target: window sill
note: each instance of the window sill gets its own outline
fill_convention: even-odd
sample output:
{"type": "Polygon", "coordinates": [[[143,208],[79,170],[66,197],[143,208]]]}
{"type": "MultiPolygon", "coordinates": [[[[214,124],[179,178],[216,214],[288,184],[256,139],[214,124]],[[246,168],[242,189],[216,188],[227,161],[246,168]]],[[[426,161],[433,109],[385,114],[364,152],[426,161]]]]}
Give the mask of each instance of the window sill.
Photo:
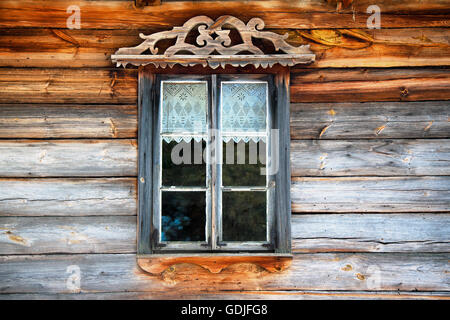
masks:
{"type": "Polygon", "coordinates": [[[137,258],[138,265],[145,271],[152,274],[160,274],[173,265],[185,263],[198,265],[208,270],[212,273],[219,273],[230,265],[242,263],[249,263],[257,265],[265,269],[270,272],[280,272],[285,270],[291,265],[292,259],[292,254],[213,254],[209,253],[207,254],[170,254],[148,255],[139,255],[137,258]]]}

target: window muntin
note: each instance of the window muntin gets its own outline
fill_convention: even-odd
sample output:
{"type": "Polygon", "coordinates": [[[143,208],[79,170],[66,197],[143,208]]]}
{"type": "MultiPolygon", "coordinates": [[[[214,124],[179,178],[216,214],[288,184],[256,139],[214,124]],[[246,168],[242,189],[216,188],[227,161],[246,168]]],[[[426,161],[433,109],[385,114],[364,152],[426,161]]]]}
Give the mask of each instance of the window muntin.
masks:
{"type": "Polygon", "coordinates": [[[270,158],[271,99],[269,89],[270,76],[265,76],[260,80],[231,80],[224,76],[214,76],[206,77],[193,77],[189,79],[181,79],[176,76],[165,76],[158,81],[160,94],[158,112],[160,116],[156,132],[158,136],[153,149],[160,154],[159,174],[157,186],[159,200],[153,211],[157,218],[158,237],[154,251],[202,251],[206,250],[227,251],[265,251],[273,249],[273,231],[274,191],[273,176],[267,174],[266,159],[270,158]],[[195,162],[193,155],[191,165],[171,165],[167,163],[167,156],[175,146],[174,144],[190,144],[192,151],[196,146],[206,152],[201,165],[195,162]],[[238,169],[234,174],[234,179],[223,179],[222,174],[233,171],[233,166],[247,173],[240,183],[235,183],[240,174],[238,169]],[[233,154],[234,164],[228,165],[222,155],[226,156],[226,144],[234,144],[233,154]],[[173,213],[173,207],[179,207],[184,203],[187,207],[192,206],[193,210],[179,209],[173,213]],[[190,202],[186,195],[191,195],[198,200],[190,202]],[[193,172],[202,173],[202,177],[194,177],[193,172]],[[212,164],[212,158],[223,160],[212,164]],[[207,88],[206,98],[203,94],[202,88],[207,88]],[[245,164],[241,164],[239,158],[245,158],[245,164]],[[194,96],[189,101],[189,95],[192,91],[194,96]],[[204,228],[204,237],[199,235],[204,228]],[[203,198],[197,194],[202,192],[203,198]],[[204,78],[199,81],[194,78],[204,78]],[[177,182],[177,176],[182,178],[177,182]],[[204,212],[204,217],[198,212],[204,212]],[[200,229],[198,223],[202,224],[200,229]]]}

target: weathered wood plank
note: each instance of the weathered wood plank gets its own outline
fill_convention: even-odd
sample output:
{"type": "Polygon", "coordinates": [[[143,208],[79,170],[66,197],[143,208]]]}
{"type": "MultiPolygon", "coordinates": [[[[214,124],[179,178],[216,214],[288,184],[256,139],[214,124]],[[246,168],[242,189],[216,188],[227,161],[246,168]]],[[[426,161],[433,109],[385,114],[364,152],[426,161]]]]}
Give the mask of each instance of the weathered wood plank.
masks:
{"type": "MultiPolygon", "coordinates": [[[[291,139],[339,139],[404,138],[445,138],[450,137],[450,103],[446,101],[431,101],[425,102],[345,103],[296,103],[291,105],[291,139]]],[[[65,105],[12,104],[8,105],[0,105],[0,138],[137,138],[137,109],[135,105],[65,105]]]]}
{"type": "Polygon", "coordinates": [[[450,175],[450,139],[417,139],[389,140],[382,139],[378,140],[291,140],[291,156],[292,176],[396,176],[407,175],[411,176],[434,175],[450,175]]]}
{"type": "Polygon", "coordinates": [[[265,290],[263,291],[310,290],[399,291],[449,291],[450,286],[448,274],[448,254],[392,254],[388,253],[350,254],[295,254],[292,267],[282,273],[271,273],[249,265],[233,265],[216,275],[198,266],[184,264],[174,266],[159,277],[145,274],[136,266],[136,256],[132,254],[70,255],[0,256],[0,293],[72,293],[66,285],[71,273],[67,271],[69,266],[79,266],[80,272],[81,292],[87,293],[98,292],[115,292],[133,291],[174,293],[177,297],[187,293],[226,290],[242,291],[265,290]]]}
{"type": "Polygon", "coordinates": [[[450,241],[448,235],[450,228],[450,214],[389,214],[318,214],[293,215],[292,228],[293,248],[294,252],[450,252],[450,241]]]}
{"type": "Polygon", "coordinates": [[[0,217],[0,254],[31,254],[54,253],[136,253],[136,216],[106,216],[104,217],[9,217],[0,217]]]}
{"type": "Polygon", "coordinates": [[[338,69],[315,70],[311,69],[293,69],[291,77],[291,102],[358,102],[381,101],[404,101],[427,100],[450,100],[450,72],[446,69],[363,69],[350,70],[338,69]]]}
{"type": "Polygon", "coordinates": [[[31,293],[29,294],[0,294],[0,300],[159,300],[163,299],[168,300],[172,299],[183,300],[239,300],[243,299],[250,300],[370,300],[374,299],[399,300],[450,300],[450,293],[446,292],[410,292],[396,291],[388,292],[348,291],[301,291],[297,290],[281,291],[267,291],[259,290],[257,291],[225,291],[206,292],[194,294],[185,292],[181,296],[175,292],[164,293],[162,292],[115,292],[60,294],[31,293]]]}
{"type": "MultiPolygon", "coordinates": [[[[449,176],[435,177],[343,177],[323,178],[311,177],[305,178],[293,177],[291,186],[292,212],[356,212],[447,212],[450,207],[450,180],[449,176]]],[[[32,216],[55,215],[76,216],[97,215],[136,215],[136,178],[98,179],[64,179],[47,178],[43,179],[0,179],[0,216],[32,216]]]]}
{"type": "MultiPolygon", "coordinates": [[[[151,6],[136,8],[129,0],[115,1],[89,1],[85,0],[76,2],[81,11],[81,28],[86,29],[133,29],[151,26],[168,27],[175,25],[181,25],[188,19],[194,16],[203,14],[215,18],[226,14],[238,16],[245,20],[257,16],[265,20],[268,27],[273,28],[365,28],[369,16],[366,12],[367,7],[373,4],[371,0],[356,1],[350,8],[346,8],[337,12],[335,4],[329,4],[325,1],[320,0],[306,1],[250,1],[244,2],[234,1],[164,2],[159,6],[151,6]]],[[[1,1],[0,12],[1,19],[0,27],[7,28],[40,27],[67,28],[67,19],[71,14],[66,12],[67,8],[74,3],[69,0],[62,0],[49,2],[44,0],[17,1],[1,1]]],[[[383,14],[382,27],[435,26],[446,26],[445,19],[438,16],[449,12],[448,4],[445,0],[409,1],[396,1],[385,0],[376,2],[383,14]]]]}
{"type": "Polygon", "coordinates": [[[274,126],[278,131],[278,140],[275,146],[275,153],[280,154],[284,154],[286,158],[281,158],[277,163],[277,170],[274,180],[268,178],[269,184],[273,182],[277,186],[275,189],[275,203],[274,207],[275,213],[276,227],[275,232],[276,252],[283,253],[291,253],[291,237],[287,236],[291,233],[291,209],[290,186],[288,182],[291,176],[290,155],[290,129],[287,125],[290,121],[290,103],[289,99],[290,77],[289,70],[284,70],[284,72],[277,74],[274,78],[274,83],[276,92],[276,102],[274,105],[275,111],[272,111],[273,122],[274,126]]]}
{"type": "Polygon", "coordinates": [[[139,33],[150,34],[157,30],[145,27],[148,29],[138,30],[111,30],[65,29],[4,29],[0,30],[0,46],[5,49],[0,54],[0,66],[17,67],[67,67],[71,68],[90,67],[114,67],[110,57],[118,48],[125,47],[130,47],[138,44],[143,40],[139,37],[139,33]]]}
{"type": "Polygon", "coordinates": [[[446,101],[429,102],[408,102],[360,103],[301,103],[291,104],[291,139],[368,139],[391,138],[450,138],[450,102],[446,101]]]}
{"type": "Polygon", "coordinates": [[[289,34],[289,39],[292,44],[298,45],[306,43],[310,44],[311,49],[316,55],[316,61],[310,67],[326,68],[335,67],[345,68],[356,67],[391,67],[414,66],[448,66],[450,62],[448,34],[450,34],[450,29],[425,29],[421,28],[417,29],[408,28],[400,29],[382,29],[373,30],[363,29],[316,29],[307,31],[301,30],[287,30],[289,34]]]}
{"type": "Polygon", "coordinates": [[[429,177],[345,177],[321,178],[313,177],[303,178],[297,177],[292,179],[291,196],[293,203],[292,212],[312,212],[316,213],[325,212],[448,212],[450,207],[450,177],[429,177]]]}
{"type": "Polygon", "coordinates": [[[0,216],[79,216],[102,215],[136,215],[136,178],[74,179],[65,179],[47,178],[45,179],[0,179],[0,216]]]}
{"type": "MultiPolygon", "coordinates": [[[[371,69],[326,69],[322,70],[304,69],[294,69],[291,78],[291,102],[352,102],[410,100],[450,100],[450,72],[446,69],[431,69],[417,68],[415,69],[391,69],[387,70],[371,69]]],[[[137,69],[30,69],[0,68],[0,103],[47,103],[136,104],[137,98],[137,69]]]]}
{"type": "Polygon", "coordinates": [[[6,140],[0,141],[0,177],[93,177],[116,176],[137,176],[137,142],[133,139],[120,139],[118,140],[53,140],[49,141],[35,140],[6,140]]]}
{"type": "MultiPolygon", "coordinates": [[[[446,214],[325,214],[321,215],[310,214],[306,215],[292,215],[292,229],[293,251],[310,253],[327,252],[450,252],[450,241],[448,237],[448,231],[450,227],[450,215],[446,214]]],[[[0,217],[0,255],[15,254],[96,253],[136,253],[136,216],[106,216],[104,217],[0,217]]]]}
{"type": "Polygon", "coordinates": [[[7,69],[0,69],[0,103],[70,103],[81,104],[85,103],[92,104],[137,104],[137,70],[133,69],[120,69],[114,70],[94,69],[7,69]]]}
{"type": "Polygon", "coordinates": [[[45,138],[136,138],[137,132],[137,109],[136,105],[91,105],[87,106],[79,105],[50,105],[11,104],[7,105],[0,105],[0,138],[32,138],[36,139],[45,138]]]}
{"type": "MultiPolygon", "coordinates": [[[[316,55],[316,61],[308,67],[316,68],[335,67],[396,67],[427,66],[450,66],[449,41],[450,28],[409,28],[393,29],[341,29],[333,30],[329,29],[309,30],[274,29],[270,31],[281,34],[289,33],[288,42],[296,46],[310,44],[311,48],[316,55]]],[[[0,46],[3,50],[0,54],[0,67],[67,67],[71,68],[90,67],[113,67],[110,57],[118,48],[135,46],[141,43],[140,33],[151,34],[161,30],[157,28],[150,28],[146,25],[145,29],[137,30],[101,30],[75,29],[71,30],[51,29],[6,29],[0,30],[0,46]]],[[[267,45],[267,51],[272,49],[267,45]]]]}
{"type": "Polygon", "coordinates": [[[150,213],[159,201],[156,196],[154,199],[155,189],[157,185],[158,176],[155,176],[153,172],[158,164],[157,160],[155,164],[154,146],[158,138],[154,137],[154,132],[159,132],[159,129],[154,128],[155,124],[159,121],[159,109],[153,106],[158,102],[158,94],[154,94],[157,90],[156,76],[148,71],[148,69],[141,69],[139,76],[139,96],[138,100],[139,112],[139,119],[140,127],[138,140],[141,146],[138,151],[138,209],[137,248],[138,254],[147,254],[152,253],[152,247],[155,242],[155,237],[151,237],[154,221],[157,220],[156,215],[150,213]]]}
{"type": "Polygon", "coordinates": [[[445,67],[439,68],[392,68],[388,69],[382,68],[328,68],[319,70],[313,69],[309,69],[299,66],[291,68],[291,84],[296,85],[302,85],[315,83],[319,83],[352,82],[368,81],[373,82],[380,82],[386,80],[405,80],[418,78],[422,79],[437,78],[441,79],[442,78],[447,79],[450,75],[450,69],[445,67]]]}

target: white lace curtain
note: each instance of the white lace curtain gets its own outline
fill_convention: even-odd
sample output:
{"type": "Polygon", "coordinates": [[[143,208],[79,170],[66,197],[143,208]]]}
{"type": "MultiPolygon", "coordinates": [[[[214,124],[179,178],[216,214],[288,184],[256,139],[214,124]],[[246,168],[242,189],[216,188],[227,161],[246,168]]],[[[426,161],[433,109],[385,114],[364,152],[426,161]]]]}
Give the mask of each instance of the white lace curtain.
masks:
{"type": "MultiPolygon", "coordinates": [[[[179,142],[183,140],[188,142],[194,139],[198,142],[207,137],[207,119],[208,91],[206,82],[190,83],[163,82],[162,130],[163,138],[166,142],[175,141],[179,142]]],[[[247,142],[251,140],[257,142],[261,139],[265,142],[266,125],[267,83],[249,83],[223,82],[221,92],[222,108],[221,112],[222,126],[222,137],[225,142],[232,140],[236,142],[242,141],[247,142]]]]}
{"type": "Polygon", "coordinates": [[[266,83],[250,83],[224,82],[222,85],[221,100],[222,98],[222,109],[221,113],[222,119],[222,136],[225,143],[232,139],[236,142],[242,141],[247,142],[251,140],[258,142],[266,132],[266,123],[267,87],[266,83]]]}
{"type": "Polygon", "coordinates": [[[182,140],[188,142],[194,137],[191,135],[198,135],[194,138],[198,141],[202,139],[201,135],[207,135],[206,124],[207,123],[206,114],[208,103],[208,97],[207,84],[203,82],[193,83],[171,83],[163,82],[162,130],[163,139],[168,142],[174,140],[178,142],[182,140]],[[170,136],[163,135],[170,134],[170,136]]]}

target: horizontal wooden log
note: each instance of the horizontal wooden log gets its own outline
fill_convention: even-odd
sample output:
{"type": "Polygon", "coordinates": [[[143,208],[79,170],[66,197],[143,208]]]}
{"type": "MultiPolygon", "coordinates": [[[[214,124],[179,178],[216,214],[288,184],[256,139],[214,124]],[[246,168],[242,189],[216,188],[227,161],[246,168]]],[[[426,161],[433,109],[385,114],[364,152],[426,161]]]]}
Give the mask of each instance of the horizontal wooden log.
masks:
{"type": "MultiPolygon", "coordinates": [[[[416,138],[450,138],[450,103],[446,101],[430,101],[428,102],[394,102],[372,103],[295,103],[291,104],[291,139],[343,139],[416,138]]],[[[12,104],[8,105],[0,105],[0,138],[136,138],[137,130],[137,107],[133,105],[67,105],[12,104]]]]}
{"type": "Polygon", "coordinates": [[[137,70],[133,69],[102,70],[96,69],[0,69],[0,103],[55,103],[96,104],[137,104],[137,70]]]}
{"type": "Polygon", "coordinates": [[[198,266],[186,264],[176,265],[161,276],[150,276],[137,268],[135,254],[67,255],[10,256],[0,256],[0,273],[2,277],[0,284],[0,293],[69,293],[76,291],[85,293],[96,292],[120,292],[131,291],[172,293],[179,298],[185,293],[228,290],[245,291],[263,290],[267,291],[306,290],[403,291],[449,291],[448,268],[448,254],[392,254],[388,253],[326,254],[295,254],[292,266],[288,270],[278,273],[271,273],[247,264],[233,265],[216,275],[198,266]],[[66,282],[77,275],[69,266],[79,267],[80,290],[69,289],[66,282]]]}
{"type": "Polygon", "coordinates": [[[450,241],[448,237],[448,231],[450,227],[450,214],[397,214],[389,213],[387,214],[319,214],[292,215],[292,244],[294,252],[417,252],[450,252],[450,241]]]}
{"type": "Polygon", "coordinates": [[[433,78],[440,79],[447,79],[450,75],[450,69],[445,67],[439,68],[393,68],[389,69],[381,68],[356,68],[352,69],[348,68],[333,68],[317,70],[305,68],[302,66],[296,66],[291,68],[291,85],[303,85],[317,83],[355,82],[366,81],[375,82],[379,82],[387,80],[392,80],[425,79],[433,78]]]}
{"type": "MultiPolygon", "coordinates": [[[[307,215],[292,215],[292,235],[293,251],[305,253],[334,252],[450,252],[450,241],[448,237],[448,230],[450,226],[450,215],[446,214],[326,214],[320,215],[311,214],[307,215]]],[[[136,253],[136,216],[105,216],[103,217],[0,217],[0,255],[74,253],[136,253]]]]}
{"type": "MultiPolygon", "coordinates": [[[[383,176],[450,175],[450,148],[448,139],[416,140],[411,139],[397,140],[344,140],[340,141],[332,140],[292,140],[291,145],[291,158],[292,176],[383,176]]],[[[0,177],[82,177],[137,176],[137,140],[119,139],[121,140],[53,140],[49,141],[35,140],[6,140],[0,141],[0,177]]]]}
{"type": "Polygon", "coordinates": [[[353,70],[337,69],[314,70],[310,69],[293,69],[291,77],[291,102],[358,102],[381,101],[404,101],[427,100],[450,100],[450,72],[446,69],[357,69],[353,70]]]}
{"type": "Polygon", "coordinates": [[[84,177],[125,176],[137,176],[137,140],[121,139],[119,140],[53,140],[49,141],[33,140],[6,140],[0,141],[0,177],[84,177]]]}
{"type": "MultiPolygon", "coordinates": [[[[360,67],[385,67],[422,66],[446,66],[450,65],[450,60],[448,35],[450,34],[449,28],[428,29],[419,28],[389,29],[383,28],[374,30],[360,29],[316,29],[307,31],[299,30],[287,30],[289,34],[289,40],[292,44],[297,45],[306,43],[310,44],[311,49],[316,55],[316,61],[308,67],[322,68],[337,67],[341,68],[360,67]]],[[[284,33],[280,29],[278,33],[284,33]]]]}
{"type": "Polygon", "coordinates": [[[450,300],[450,293],[446,292],[410,292],[396,291],[388,292],[348,291],[302,291],[298,290],[280,291],[260,291],[245,291],[207,292],[195,294],[185,293],[181,296],[171,292],[167,294],[160,292],[115,292],[60,294],[31,293],[29,294],[0,294],[0,300],[104,300],[168,300],[172,299],[183,300],[239,300],[243,299],[252,300],[374,300],[446,300],[450,300]]]}
{"type": "Polygon", "coordinates": [[[392,138],[448,138],[450,134],[450,101],[431,101],[429,102],[396,102],[366,103],[297,103],[291,104],[291,139],[369,139],[392,138]]]}
{"type": "MultiPolygon", "coordinates": [[[[381,140],[291,140],[291,158],[292,176],[397,176],[450,175],[450,148],[448,139],[435,139],[429,140],[419,139],[381,140]]],[[[6,140],[0,141],[0,177],[94,177],[117,176],[137,176],[137,140],[121,139],[119,140],[53,140],[49,141],[35,140],[6,140]]]]}
{"type": "MultiPolygon", "coordinates": [[[[435,69],[417,68],[415,69],[347,69],[326,69],[322,70],[304,69],[293,69],[291,77],[291,102],[348,102],[387,101],[438,100],[450,100],[450,72],[446,69],[435,69]]],[[[0,68],[0,103],[42,103],[137,104],[137,69],[30,69],[0,68]]]]}
{"type": "MultiPolygon", "coordinates": [[[[291,195],[293,212],[402,212],[448,212],[450,200],[449,176],[433,177],[342,177],[320,178],[314,177],[302,178],[296,177],[292,178],[291,195]]],[[[136,178],[98,179],[60,179],[52,178],[38,179],[0,179],[0,189],[4,190],[0,195],[0,216],[26,216],[61,215],[65,216],[108,215],[136,215],[136,178]]]]}
{"type": "Polygon", "coordinates": [[[36,139],[45,138],[135,138],[137,134],[137,109],[136,105],[42,105],[18,104],[11,104],[7,105],[0,105],[0,138],[32,138],[36,139]]]}
{"type": "MultiPolygon", "coordinates": [[[[449,41],[450,28],[408,28],[392,29],[315,29],[311,30],[273,29],[271,31],[281,34],[289,33],[288,42],[295,46],[310,44],[312,50],[316,55],[316,61],[307,67],[317,68],[334,67],[396,67],[427,66],[450,66],[449,41]]],[[[0,30],[0,47],[4,48],[0,54],[0,67],[67,67],[71,68],[90,67],[112,67],[111,56],[118,48],[135,46],[141,43],[140,33],[151,34],[161,30],[146,26],[146,29],[136,30],[101,30],[75,29],[71,30],[51,29],[6,29],[0,30]]],[[[267,52],[271,52],[273,48],[267,47],[267,52]]]]}
{"type": "Polygon", "coordinates": [[[6,49],[0,53],[0,66],[19,67],[67,67],[71,68],[90,67],[113,67],[114,65],[111,60],[111,55],[121,47],[132,47],[140,44],[143,40],[139,37],[139,33],[150,34],[160,30],[151,29],[137,30],[99,30],[77,29],[68,30],[56,29],[6,29],[0,30],[0,45],[6,49]]]}
{"type": "MultiPolygon", "coordinates": [[[[159,6],[149,6],[137,8],[129,0],[115,1],[89,1],[76,1],[81,11],[81,29],[131,29],[151,26],[170,27],[183,24],[187,19],[197,15],[205,15],[215,18],[227,14],[236,16],[246,21],[255,16],[264,19],[268,27],[274,28],[317,28],[338,27],[365,28],[367,24],[367,18],[371,15],[366,13],[367,8],[374,3],[369,0],[357,1],[350,7],[337,10],[336,5],[320,0],[306,1],[249,1],[245,2],[231,1],[174,2],[164,2],[159,6]]],[[[73,4],[70,0],[62,0],[49,2],[44,0],[28,0],[19,2],[10,0],[1,2],[0,11],[1,20],[0,27],[5,28],[42,27],[67,28],[67,19],[71,14],[66,11],[69,6],[73,4]]],[[[396,1],[385,0],[376,2],[383,14],[383,27],[434,26],[442,26],[446,25],[439,16],[449,12],[448,4],[445,0],[409,1],[396,1]]]]}
{"type": "Polygon", "coordinates": [[[448,212],[450,207],[450,177],[366,177],[318,178],[314,177],[302,178],[297,177],[292,179],[291,195],[293,212],[312,212],[316,213],[325,212],[448,212]]]}
{"type": "Polygon", "coordinates": [[[292,176],[395,176],[407,175],[411,176],[434,175],[450,176],[450,139],[419,139],[389,140],[382,139],[378,140],[291,140],[291,164],[292,176]]]}
{"type": "Polygon", "coordinates": [[[66,179],[47,178],[45,179],[0,179],[0,216],[80,216],[103,215],[136,215],[136,178],[66,179]]]}
{"type": "Polygon", "coordinates": [[[1,245],[0,254],[31,254],[54,253],[136,253],[136,216],[105,216],[102,217],[0,217],[0,241],[1,245]]]}

